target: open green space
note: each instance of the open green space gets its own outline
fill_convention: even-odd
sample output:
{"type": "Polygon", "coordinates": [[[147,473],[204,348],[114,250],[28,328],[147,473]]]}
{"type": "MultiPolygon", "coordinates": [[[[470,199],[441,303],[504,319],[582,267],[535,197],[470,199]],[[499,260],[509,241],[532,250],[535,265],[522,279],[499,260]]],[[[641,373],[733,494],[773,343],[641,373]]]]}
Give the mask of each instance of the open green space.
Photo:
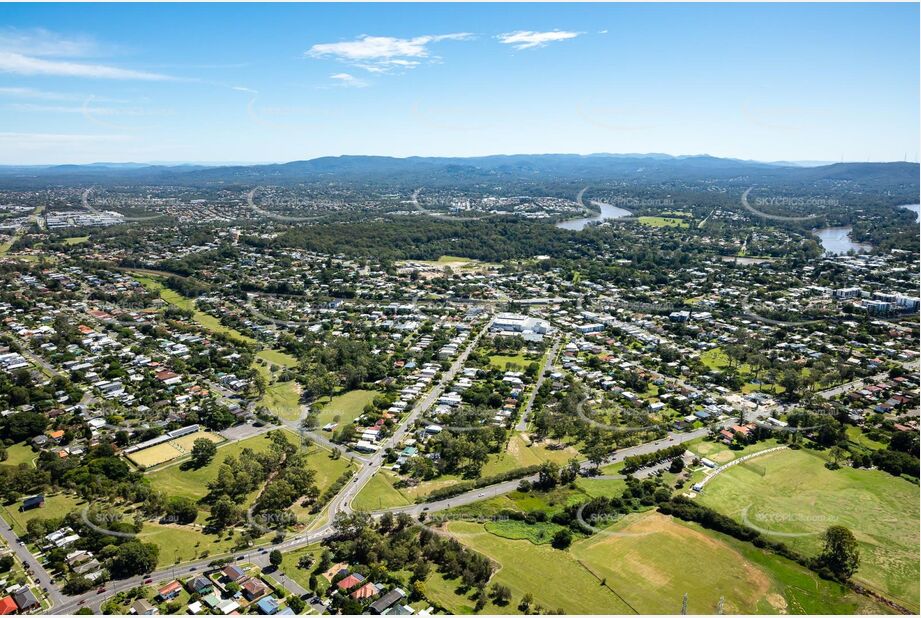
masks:
{"type": "Polygon", "coordinates": [[[874,450],[885,449],[887,445],[870,438],[860,427],[849,425],[846,429],[846,434],[848,441],[868,449],[874,450]]]}
{"type": "Polygon", "coordinates": [[[89,236],[78,236],[74,237],[68,237],[63,239],[64,245],[70,246],[84,243],[89,240],[89,236]]]}
{"type": "Polygon", "coordinates": [[[352,505],[355,510],[372,511],[409,505],[410,501],[401,492],[393,487],[393,474],[385,471],[375,473],[354,499],[352,505]]]}
{"type": "Polygon", "coordinates": [[[802,566],[726,536],[652,511],[630,515],[595,535],[575,542],[567,553],[602,580],[636,611],[645,614],[677,614],[681,611],[683,593],[688,592],[688,614],[715,614],[721,597],[725,614],[837,613],[886,612],[882,606],[837,584],[823,580],[802,566]]]}
{"type": "Polygon", "coordinates": [[[63,517],[72,511],[87,507],[87,502],[71,494],[60,493],[52,495],[46,494],[44,506],[24,511],[19,510],[23,500],[19,500],[12,504],[0,506],[3,511],[3,517],[13,528],[17,535],[22,536],[26,533],[26,525],[33,519],[39,518],[46,519],[63,517]]]}
{"type": "Polygon", "coordinates": [[[286,420],[298,420],[301,416],[300,391],[299,385],[294,381],[289,381],[285,382],[277,382],[266,387],[265,394],[260,400],[257,405],[264,406],[271,412],[286,420]]]}
{"type": "Polygon", "coordinates": [[[334,396],[321,408],[317,417],[318,425],[322,426],[332,422],[338,423],[340,427],[353,421],[362,413],[365,406],[372,403],[378,391],[358,389],[334,396]]]}
{"type": "Polygon", "coordinates": [[[31,464],[38,456],[27,443],[21,442],[6,447],[7,457],[6,461],[0,462],[0,466],[16,467],[23,463],[27,463],[31,464]]]}
{"type": "Polygon", "coordinates": [[[285,367],[292,367],[296,366],[298,362],[295,357],[283,351],[272,349],[264,349],[258,352],[256,356],[276,365],[281,365],[285,367]]]}
{"type": "MultiPolygon", "coordinates": [[[[549,609],[561,609],[570,614],[630,614],[634,612],[609,589],[605,586],[569,552],[556,550],[545,544],[538,545],[526,540],[511,540],[489,533],[483,524],[467,522],[451,522],[445,528],[459,541],[492,559],[499,567],[491,580],[509,587],[512,592],[512,602],[497,613],[520,613],[516,606],[526,593],[532,593],[535,602],[549,609]]],[[[463,609],[451,603],[472,604],[470,600],[455,594],[453,599],[442,591],[439,601],[450,611],[463,609]]],[[[425,587],[428,595],[429,582],[425,587]]]]}
{"type": "Polygon", "coordinates": [[[236,542],[231,533],[227,532],[223,534],[205,534],[199,525],[184,526],[180,525],[167,525],[151,522],[145,522],[138,537],[142,542],[156,544],[159,548],[158,568],[164,568],[177,562],[186,562],[199,558],[219,555],[233,550],[236,542]]]}
{"type": "Polygon", "coordinates": [[[529,364],[534,361],[527,358],[522,352],[514,355],[496,355],[490,356],[490,365],[503,371],[509,369],[516,371],[524,371],[529,364]]]}
{"type": "Polygon", "coordinates": [[[649,216],[642,216],[637,219],[640,224],[652,227],[671,227],[688,228],[689,226],[688,222],[681,218],[649,216]]]}
{"type": "Polygon", "coordinates": [[[880,471],[855,469],[846,467],[833,471],[825,467],[826,460],[821,454],[802,449],[780,451],[765,455],[751,462],[757,466],[742,465],[731,468],[709,483],[697,499],[703,504],[760,530],[768,538],[784,542],[801,553],[811,556],[820,554],[822,546],[821,534],[829,525],[844,525],[853,532],[860,546],[861,565],[854,579],[914,611],[918,611],[919,551],[919,487],[913,483],[880,471]]]}

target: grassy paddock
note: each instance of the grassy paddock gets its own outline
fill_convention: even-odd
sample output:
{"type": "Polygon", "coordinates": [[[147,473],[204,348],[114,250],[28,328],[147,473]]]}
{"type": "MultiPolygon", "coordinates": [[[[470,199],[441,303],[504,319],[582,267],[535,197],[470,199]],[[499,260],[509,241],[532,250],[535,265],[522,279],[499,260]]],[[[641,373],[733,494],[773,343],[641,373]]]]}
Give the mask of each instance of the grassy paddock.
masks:
{"type": "Polygon", "coordinates": [[[332,397],[330,401],[323,406],[318,415],[318,425],[322,426],[332,422],[337,422],[340,426],[350,423],[360,416],[365,406],[373,402],[374,398],[377,394],[377,391],[359,389],[351,391],[332,397]]]}
{"type": "Polygon", "coordinates": [[[861,565],[854,579],[914,610],[918,611],[919,549],[919,489],[917,485],[880,471],[860,470],[847,467],[834,471],[825,468],[825,459],[819,454],[804,449],[779,451],[755,460],[761,470],[739,466],[729,469],[711,482],[697,499],[703,504],[761,530],[766,537],[782,541],[805,555],[817,555],[822,549],[821,533],[830,525],[843,525],[851,529],[860,544],[861,565]]]}

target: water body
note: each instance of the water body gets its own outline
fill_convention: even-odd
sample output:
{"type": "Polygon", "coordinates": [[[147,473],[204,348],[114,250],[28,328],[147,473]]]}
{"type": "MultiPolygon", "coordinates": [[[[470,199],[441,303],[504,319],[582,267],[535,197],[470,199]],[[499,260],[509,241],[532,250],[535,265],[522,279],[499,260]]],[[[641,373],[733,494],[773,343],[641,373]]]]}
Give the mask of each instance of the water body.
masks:
{"type": "Polygon", "coordinates": [[[909,204],[907,205],[901,205],[900,208],[907,209],[915,213],[916,217],[916,223],[921,221],[921,215],[919,215],[919,204],[909,204]]]}
{"type": "Polygon", "coordinates": [[[850,251],[857,253],[866,252],[873,248],[868,244],[855,242],[849,237],[853,227],[846,226],[844,227],[832,227],[813,230],[814,234],[819,237],[822,246],[826,253],[836,255],[846,254],[850,251]]]}
{"type": "Polygon", "coordinates": [[[583,229],[588,225],[594,222],[625,217],[632,216],[631,212],[622,208],[598,202],[592,202],[593,205],[600,208],[600,213],[591,217],[580,218],[567,220],[556,224],[558,228],[578,231],[583,229]]]}

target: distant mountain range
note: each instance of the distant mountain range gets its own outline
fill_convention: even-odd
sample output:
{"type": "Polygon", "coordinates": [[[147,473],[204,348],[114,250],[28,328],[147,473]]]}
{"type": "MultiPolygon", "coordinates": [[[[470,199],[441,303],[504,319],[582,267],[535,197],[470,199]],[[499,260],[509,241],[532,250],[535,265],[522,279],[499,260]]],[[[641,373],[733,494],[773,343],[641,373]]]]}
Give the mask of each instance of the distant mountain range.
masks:
{"type": "Polygon", "coordinates": [[[824,165],[785,162],[769,163],[716,157],[705,155],[675,156],[654,154],[591,154],[502,155],[478,157],[430,157],[338,156],[276,164],[210,166],[197,164],[161,165],[134,163],[99,163],[83,165],[25,166],[0,166],[0,187],[97,184],[102,185],[134,184],[221,185],[288,184],[303,182],[350,182],[394,184],[416,184],[429,187],[486,183],[563,181],[570,182],[594,182],[625,180],[656,182],[679,181],[719,181],[749,184],[851,182],[862,187],[918,187],[919,164],[906,162],[878,163],[837,163],[824,165]]]}

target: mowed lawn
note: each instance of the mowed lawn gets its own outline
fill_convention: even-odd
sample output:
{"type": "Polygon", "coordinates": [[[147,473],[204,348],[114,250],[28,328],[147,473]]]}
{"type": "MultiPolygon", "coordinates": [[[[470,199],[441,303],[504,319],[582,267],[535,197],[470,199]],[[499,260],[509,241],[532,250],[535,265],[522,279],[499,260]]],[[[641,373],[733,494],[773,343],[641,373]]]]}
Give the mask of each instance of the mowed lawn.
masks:
{"type": "Polygon", "coordinates": [[[293,367],[297,365],[297,359],[293,356],[287,353],[273,349],[264,349],[257,353],[256,356],[276,365],[281,365],[285,367],[293,367]]]}
{"type": "Polygon", "coordinates": [[[531,362],[537,362],[537,359],[530,359],[522,353],[512,355],[494,355],[490,356],[489,361],[491,366],[498,369],[503,370],[509,369],[517,371],[524,371],[531,362]]]}
{"type": "Polygon", "coordinates": [[[358,389],[333,397],[320,410],[318,414],[318,425],[322,426],[332,422],[338,423],[340,427],[353,421],[361,414],[365,406],[373,402],[374,398],[378,393],[375,391],[358,389]]]}
{"type": "Polygon", "coordinates": [[[854,579],[915,611],[919,610],[919,489],[917,485],[880,471],[860,470],[847,467],[834,471],[824,468],[826,461],[820,454],[806,450],[784,450],[757,458],[758,467],[738,466],[728,470],[712,481],[697,499],[701,503],[758,529],[769,538],[784,542],[801,553],[812,556],[821,552],[822,542],[820,535],[829,525],[842,525],[851,529],[860,544],[861,565],[854,579]]]}
{"type": "Polygon", "coordinates": [[[38,456],[27,443],[23,442],[6,447],[7,459],[0,463],[0,466],[16,467],[23,463],[31,464],[38,456]]]}
{"type": "Polygon", "coordinates": [[[688,614],[715,613],[721,596],[725,614],[782,613],[847,613],[886,612],[883,607],[837,584],[820,579],[817,575],[793,562],[768,553],[724,535],[651,511],[630,515],[598,534],[576,541],[566,553],[602,579],[637,612],[645,614],[676,614],[680,612],[684,593],[688,593],[688,614]]]}
{"type": "Polygon", "coordinates": [[[636,220],[643,225],[654,227],[672,227],[689,228],[689,223],[685,220],[680,218],[668,217],[646,216],[641,216],[636,220]]]}
{"type": "Polygon", "coordinates": [[[61,518],[75,510],[80,510],[88,506],[87,502],[75,495],[61,493],[54,495],[45,494],[45,502],[44,506],[22,512],[18,510],[23,500],[19,500],[12,504],[0,506],[3,511],[3,517],[13,528],[17,535],[22,536],[26,533],[26,526],[30,520],[38,518],[46,519],[51,518],[61,518]]]}

